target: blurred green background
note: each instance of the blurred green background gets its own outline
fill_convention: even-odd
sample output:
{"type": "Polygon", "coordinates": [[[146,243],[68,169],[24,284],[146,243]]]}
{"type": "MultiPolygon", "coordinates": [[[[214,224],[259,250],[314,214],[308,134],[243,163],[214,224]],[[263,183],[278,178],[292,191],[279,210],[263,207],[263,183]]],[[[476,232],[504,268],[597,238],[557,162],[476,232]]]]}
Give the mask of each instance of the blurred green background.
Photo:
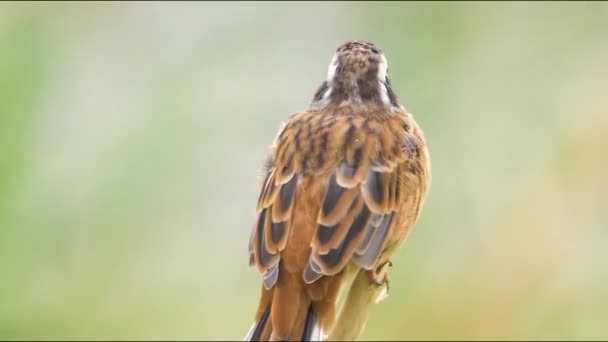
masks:
{"type": "Polygon", "coordinates": [[[350,39],[370,40],[386,51],[393,87],[427,134],[433,165],[433,183],[422,217],[404,247],[395,255],[390,298],[375,307],[364,339],[608,339],[608,3],[357,2],[243,3],[198,2],[24,3],[1,2],[0,7],[0,339],[242,339],[252,323],[262,277],[248,266],[247,243],[254,216],[258,177],[263,158],[282,120],[307,106],[317,86],[322,82],[335,47],[350,39]]]}

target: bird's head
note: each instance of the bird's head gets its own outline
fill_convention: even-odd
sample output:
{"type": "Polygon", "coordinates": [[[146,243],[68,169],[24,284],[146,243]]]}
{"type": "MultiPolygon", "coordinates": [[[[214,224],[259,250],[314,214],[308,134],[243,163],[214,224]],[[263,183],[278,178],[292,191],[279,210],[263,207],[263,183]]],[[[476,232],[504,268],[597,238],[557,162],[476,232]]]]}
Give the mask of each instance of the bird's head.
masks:
{"type": "Polygon", "coordinates": [[[324,106],[331,104],[340,106],[356,104],[376,104],[391,107],[399,107],[398,99],[392,91],[388,77],[388,64],[383,52],[372,43],[363,41],[350,41],[338,47],[329,65],[327,77],[315,95],[313,101],[313,105],[324,106]]]}

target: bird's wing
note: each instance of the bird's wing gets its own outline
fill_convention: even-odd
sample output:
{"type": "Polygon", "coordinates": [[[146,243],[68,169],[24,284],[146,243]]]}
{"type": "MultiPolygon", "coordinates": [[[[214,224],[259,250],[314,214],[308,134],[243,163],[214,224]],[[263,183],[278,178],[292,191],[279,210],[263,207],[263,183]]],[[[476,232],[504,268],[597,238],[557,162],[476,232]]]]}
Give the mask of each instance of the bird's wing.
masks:
{"type": "Polygon", "coordinates": [[[351,260],[367,270],[373,268],[382,250],[400,199],[398,166],[408,159],[407,151],[403,149],[403,117],[396,114],[379,120],[364,117],[354,113],[350,115],[337,115],[329,113],[302,112],[292,116],[277,136],[269,165],[257,204],[258,218],[250,240],[250,259],[264,275],[266,289],[276,283],[281,252],[285,249],[290,230],[296,190],[302,179],[308,178],[323,184],[324,192],[316,221],[316,229],[310,242],[311,253],[303,274],[305,283],[311,283],[325,275],[335,275],[351,260]]]}

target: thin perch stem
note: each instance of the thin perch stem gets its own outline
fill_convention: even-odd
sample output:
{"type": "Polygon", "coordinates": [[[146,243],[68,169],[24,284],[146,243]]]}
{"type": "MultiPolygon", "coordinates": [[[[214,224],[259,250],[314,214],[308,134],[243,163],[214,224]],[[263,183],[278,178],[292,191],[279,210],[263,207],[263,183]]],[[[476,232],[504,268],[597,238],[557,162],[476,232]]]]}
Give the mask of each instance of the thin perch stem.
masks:
{"type": "Polygon", "coordinates": [[[333,328],[328,337],[328,341],[336,341],[347,340],[354,341],[359,339],[363,332],[369,318],[372,308],[385,290],[385,286],[379,286],[371,282],[365,270],[361,269],[358,273],[344,302],[333,328]]]}

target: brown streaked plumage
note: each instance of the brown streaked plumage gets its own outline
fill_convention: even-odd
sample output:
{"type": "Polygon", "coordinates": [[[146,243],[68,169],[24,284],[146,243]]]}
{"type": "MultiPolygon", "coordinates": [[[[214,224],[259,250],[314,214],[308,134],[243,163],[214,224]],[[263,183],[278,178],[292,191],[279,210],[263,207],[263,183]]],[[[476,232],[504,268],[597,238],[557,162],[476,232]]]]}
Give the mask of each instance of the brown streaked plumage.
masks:
{"type": "Polygon", "coordinates": [[[254,324],[246,340],[299,340],[324,339],[331,331],[330,338],[358,337],[362,326],[346,334],[345,322],[356,320],[363,326],[367,319],[367,312],[352,312],[363,308],[361,297],[376,298],[377,289],[388,282],[387,270],[392,255],[401,244],[418,218],[427,193],[430,180],[430,163],[424,136],[414,119],[399,102],[391,87],[387,74],[387,62],[381,50],[370,43],[353,40],[339,47],[330,63],[327,80],[320,86],[307,110],[293,114],[278,133],[266,162],[257,208],[258,217],[249,242],[250,261],[263,275],[263,285],[254,324]],[[347,295],[342,313],[337,306],[339,292],[348,292],[351,282],[353,293],[347,295]]]}

